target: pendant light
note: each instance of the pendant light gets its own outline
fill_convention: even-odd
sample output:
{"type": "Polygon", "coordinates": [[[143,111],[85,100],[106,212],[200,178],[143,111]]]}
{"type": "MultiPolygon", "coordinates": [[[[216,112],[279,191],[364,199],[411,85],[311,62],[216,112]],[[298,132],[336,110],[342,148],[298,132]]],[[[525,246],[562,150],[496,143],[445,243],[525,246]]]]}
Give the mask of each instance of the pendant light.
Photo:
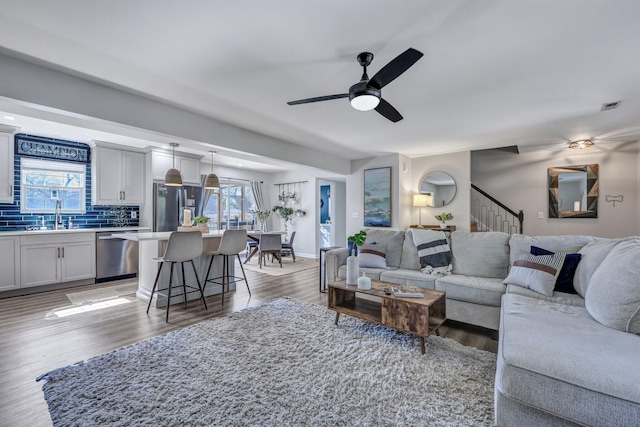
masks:
{"type": "Polygon", "coordinates": [[[204,184],[205,189],[218,189],[220,188],[220,184],[219,179],[216,174],[213,173],[214,166],[213,165],[213,155],[217,152],[213,151],[208,151],[211,155],[211,173],[207,175],[205,182],[205,186],[204,184]]]}
{"type": "Polygon", "coordinates": [[[171,186],[178,187],[183,185],[182,177],[179,170],[175,169],[175,149],[179,144],[175,143],[171,143],[173,151],[172,155],[173,163],[173,167],[166,172],[165,179],[165,186],[171,186]]]}

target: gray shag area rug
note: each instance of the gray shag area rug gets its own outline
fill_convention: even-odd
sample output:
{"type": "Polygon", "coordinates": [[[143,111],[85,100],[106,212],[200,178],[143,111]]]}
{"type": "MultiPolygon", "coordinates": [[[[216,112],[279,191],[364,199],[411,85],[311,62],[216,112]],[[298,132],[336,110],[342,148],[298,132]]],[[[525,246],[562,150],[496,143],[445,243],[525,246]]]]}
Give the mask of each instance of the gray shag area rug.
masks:
{"type": "Polygon", "coordinates": [[[342,315],[338,326],[334,325],[335,313],[322,306],[288,298],[279,299],[150,339],[77,364],[57,369],[42,376],[44,394],[54,426],[336,426],[490,426],[493,420],[493,390],[496,355],[464,346],[450,339],[433,336],[426,340],[426,355],[420,354],[418,339],[411,335],[342,315]]]}

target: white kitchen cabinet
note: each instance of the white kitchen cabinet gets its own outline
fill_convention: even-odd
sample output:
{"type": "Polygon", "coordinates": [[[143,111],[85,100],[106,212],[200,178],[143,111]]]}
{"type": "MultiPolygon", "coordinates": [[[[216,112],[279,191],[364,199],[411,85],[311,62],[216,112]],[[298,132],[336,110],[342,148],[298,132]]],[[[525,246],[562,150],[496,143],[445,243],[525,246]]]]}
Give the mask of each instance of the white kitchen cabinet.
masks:
{"type": "MultiPolygon", "coordinates": [[[[184,185],[201,185],[200,168],[200,162],[201,156],[191,156],[183,154],[175,154],[175,168],[179,170],[182,176],[184,185]]],[[[159,151],[154,151],[151,153],[152,159],[153,180],[163,181],[168,170],[174,167],[174,163],[172,154],[159,151]]]]}
{"type": "Polygon", "coordinates": [[[0,291],[3,291],[20,288],[20,236],[10,236],[8,237],[0,237],[0,260],[0,291]]]}
{"type": "Polygon", "coordinates": [[[14,186],[14,128],[0,125],[0,203],[12,203],[14,198],[13,190],[14,186]]]}
{"type": "Polygon", "coordinates": [[[89,233],[30,236],[21,237],[20,256],[20,262],[21,288],[30,287],[95,278],[96,272],[95,245],[95,233],[89,233]]]}
{"type": "Polygon", "coordinates": [[[143,153],[129,151],[106,147],[97,146],[93,148],[92,157],[93,172],[92,185],[92,205],[144,205],[144,166],[145,162],[143,153]]]}

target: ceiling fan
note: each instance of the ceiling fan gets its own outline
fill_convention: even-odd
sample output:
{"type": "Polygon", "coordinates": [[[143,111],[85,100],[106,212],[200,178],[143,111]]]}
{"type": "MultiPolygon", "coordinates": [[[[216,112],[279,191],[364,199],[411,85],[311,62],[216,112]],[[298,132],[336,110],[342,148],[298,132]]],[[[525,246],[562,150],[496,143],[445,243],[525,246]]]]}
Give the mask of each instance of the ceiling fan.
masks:
{"type": "Polygon", "coordinates": [[[371,63],[374,57],[373,53],[367,52],[362,52],[357,57],[358,62],[363,68],[363,73],[360,81],[352,86],[350,88],[348,93],[324,96],[291,101],[286,104],[290,105],[296,105],[343,98],[348,97],[353,108],[362,111],[368,111],[374,109],[379,113],[393,122],[397,122],[403,119],[402,115],[390,104],[381,97],[381,89],[390,83],[403,73],[419,60],[424,54],[412,48],[409,48],[387,64],[381,69],[370,79],[367,74],[367,68],[371,63]]]}

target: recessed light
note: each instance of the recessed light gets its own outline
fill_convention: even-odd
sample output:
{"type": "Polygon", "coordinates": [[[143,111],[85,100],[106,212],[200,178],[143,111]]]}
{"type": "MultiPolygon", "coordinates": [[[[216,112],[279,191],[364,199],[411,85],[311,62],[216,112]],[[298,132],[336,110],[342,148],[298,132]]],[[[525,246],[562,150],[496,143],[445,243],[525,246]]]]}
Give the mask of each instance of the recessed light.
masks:
{"type": "Polygon", "coordinates": [[[13,121],[14,119],[15,121],[15,117],[11,116],[4,116],[4,119],[13,121]]]}

